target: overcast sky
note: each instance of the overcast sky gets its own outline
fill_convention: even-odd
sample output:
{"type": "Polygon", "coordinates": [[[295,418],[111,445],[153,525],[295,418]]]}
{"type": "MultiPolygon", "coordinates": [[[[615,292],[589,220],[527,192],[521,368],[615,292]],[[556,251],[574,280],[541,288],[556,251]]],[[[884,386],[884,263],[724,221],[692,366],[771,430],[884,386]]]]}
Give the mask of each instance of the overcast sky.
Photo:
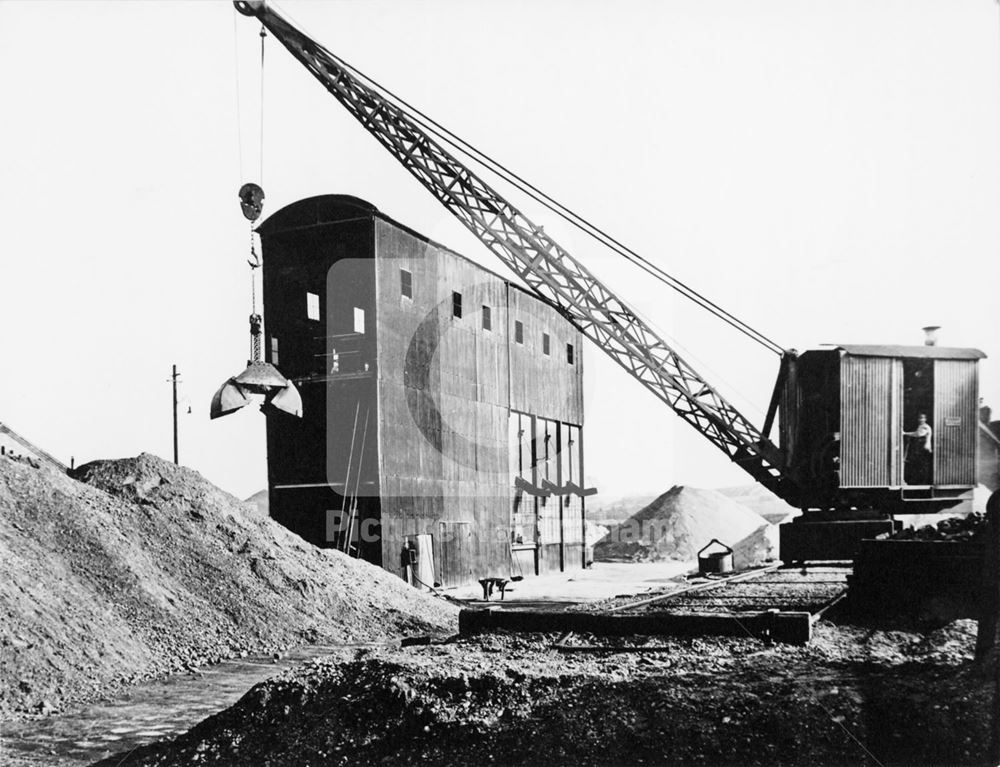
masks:
{"type": "MultiPolygon", "coordinates": [[[[998,293],[1000,225],[1000,11],[995,0],[779,1],[571,2],[287,2],[278,6],[326,46],[781,344],[803,350],[826,342],[920,343],[922,325],[942,325],[942,344],[984,349],[982,392],[1000,410],[998,293]]],[[[171,450],[170,365],[182,371],[181,460],[241,497],[266,486],[264,419],[254,408],[212,423],[207,408],[214,389],[246,364],[248,339],[247,227],[235,197],[241,182],[260,178],[259,25],[223,2],[2,2],[0,6],[0,221],[2,230],[0,419],[61,459],[81,461],[171,450]]],[[[390,216],[496,270],[500,265],[272,39],[268,40],[265,68],[263,175],[267,215],[298,199],[321,193],[349,193],[368,200],[390,216]]],[[[587,470],[606,496],[665,490],[675,483],[719,487],[746,482],[725,456],[589,346],[585,351],[587,470]]],[[[757,423],[762,423],[778,360],[529,205],[524,209],[632,305],[680,343],[683,354],[757,423]]]]}

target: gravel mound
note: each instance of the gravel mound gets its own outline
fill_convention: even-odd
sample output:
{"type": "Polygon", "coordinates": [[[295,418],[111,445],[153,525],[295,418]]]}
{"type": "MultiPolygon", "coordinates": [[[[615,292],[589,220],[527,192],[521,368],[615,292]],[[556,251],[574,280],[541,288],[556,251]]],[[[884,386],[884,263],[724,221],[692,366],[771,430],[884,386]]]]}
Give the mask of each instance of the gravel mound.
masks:
{"type": "Polygon", "coordinates": [[[115,767],[185,765],[481,765],[794,765],[975,764],[988,744],[993,680],[976,674],[971,658],[975,626],[954,626],[946,639],[899,632],[840,633],[837,627],[824,626],[813,647],[769,646],[755,639],[579,638],[584,643],[607,642],[609,651],[646,642],[658,649],[650,652],[560,653],[550,648],[554,635],[489,635],[445,645],[334,656],[257,685],[230,709],[206,720],[172,742],[154,745],[102,762],[115,767]],[[935,654],[930,646],[953,643],[952,654],[935,654]]]}
{"type": "Polygon", "coordinates": [[[0,584],[0,714],[52,710],[65,701],[92,698],[141,679],[241,655],[267,653],[309,641],[342,642],[373,641],[410,634],[453,631],[457,610],[416,591],[385,571],[332,550],[319,550],[208,482],[196,472],[145,454],[136,458],[92,463],[79,468],[74,479],[48,468],[0,458],[0,551],[5,575],[0,584]]]}
{"type": "MultiPolygon", "coordinates": [[[[734,561],[737,569],[777,556],[771,526],[757,513],[714,490],[675,486],[620,524],[614,527],[595,547],[595,559],[599,561],[696,561],[698,552],[714,538],[735,549],[734,561]]],[[[714,546],[712,551],[722,550],[714,546]]]]}

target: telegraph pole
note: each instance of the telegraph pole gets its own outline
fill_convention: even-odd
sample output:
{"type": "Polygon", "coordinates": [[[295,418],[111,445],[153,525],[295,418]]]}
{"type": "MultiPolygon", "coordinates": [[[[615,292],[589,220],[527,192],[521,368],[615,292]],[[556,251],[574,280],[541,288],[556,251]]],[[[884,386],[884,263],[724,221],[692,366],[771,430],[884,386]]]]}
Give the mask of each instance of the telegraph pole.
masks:
{"type": "Polygon", "coordinates": [[[175,464],[179,464],[178,455],[178,436],[177,383],[178,377],[177,366],[175,363],[172,367],[172,403],[173,425],[173,460],[175,464]]]}

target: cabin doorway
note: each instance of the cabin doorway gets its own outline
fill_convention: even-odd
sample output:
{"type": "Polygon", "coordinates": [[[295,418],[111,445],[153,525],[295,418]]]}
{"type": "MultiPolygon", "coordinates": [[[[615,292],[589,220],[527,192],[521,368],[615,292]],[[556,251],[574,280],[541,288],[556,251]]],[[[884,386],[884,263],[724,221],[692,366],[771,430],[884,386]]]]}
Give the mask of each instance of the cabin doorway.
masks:
{"type": "Polygon", "coordinates": [[[930,359],[903,359],[903,394],[902,403],[904,436],[902,440],[903,460],[903,480],[906,485],[928,486],[934,484],[933,467],[933,434],[931,430],[934,423],[934,361],[930,359]]]}

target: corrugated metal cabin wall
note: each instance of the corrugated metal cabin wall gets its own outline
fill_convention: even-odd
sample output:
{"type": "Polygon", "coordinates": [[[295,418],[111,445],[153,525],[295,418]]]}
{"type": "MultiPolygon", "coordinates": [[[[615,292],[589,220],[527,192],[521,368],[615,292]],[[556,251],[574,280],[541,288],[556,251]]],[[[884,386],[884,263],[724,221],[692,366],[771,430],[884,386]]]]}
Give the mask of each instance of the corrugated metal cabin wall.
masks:
{"type": "Polygon", "coordinates": [[[779,443],[786,470],[794,471],[797,455],[797,439],[801,406],[801,393],[798,373],[800,362],[798,358],[789,358],[788,367],[779,402],[778,423],[779,443]]]}
{"type": "Polygon", "coordinates": [[[380,310],[378,375],[383,432],[380,438],[380,465],[385,489],[383,500],[383,554],[385,562],[397,562],[406,537],[427,532],[435,536],[435,561],[441,577],[462,580],[507,573],[510,492],[507,461],[506,286],[503,280],[464,258],[429,243],[390,222],[376,218],[376,263],[380,310]],[[411,275],[412,297],[402,296],[400,268],[411,275]],[[462,318],[452,316],[454,291],[462,293],[462,318]],[[483,306],[490,306],[491,329],[483,328],[483,306]]]}
{"type": "MultiPolygon", "coordinates": [[[[833,435],[840,430],[840,356],[835,350],[810,350],[791,361],[780,401],[779,422],[780,443],[788,476],[803,488],[810,489],[824,483],[824,476],[817,477],[816,460],[832,448],[833,435]]],[[[815,500],[810,497],[801,499],[807,506],[815,500]]]]}
{"type": "Polygon", "coordinates": [[[971,486],[977,484],[979,403],[978,364],[976,360],[950,360],[939,359],[934,361],[934,422],[932,426],[934,465],[934,484],[938,486],[947,485],[971,486]]]}
{"type": "Polygon", "coordinates": [[[893,410],[898,408],[896,388],[900,373],[895,373],[897,360],[875,357],[858,357],[843,355],[841,359],[841,445],[840,449],[841,487],[888,487],[892,485],[894,460],[893,446],[897,442],[892,428],[899,417],[893,410]]]}

